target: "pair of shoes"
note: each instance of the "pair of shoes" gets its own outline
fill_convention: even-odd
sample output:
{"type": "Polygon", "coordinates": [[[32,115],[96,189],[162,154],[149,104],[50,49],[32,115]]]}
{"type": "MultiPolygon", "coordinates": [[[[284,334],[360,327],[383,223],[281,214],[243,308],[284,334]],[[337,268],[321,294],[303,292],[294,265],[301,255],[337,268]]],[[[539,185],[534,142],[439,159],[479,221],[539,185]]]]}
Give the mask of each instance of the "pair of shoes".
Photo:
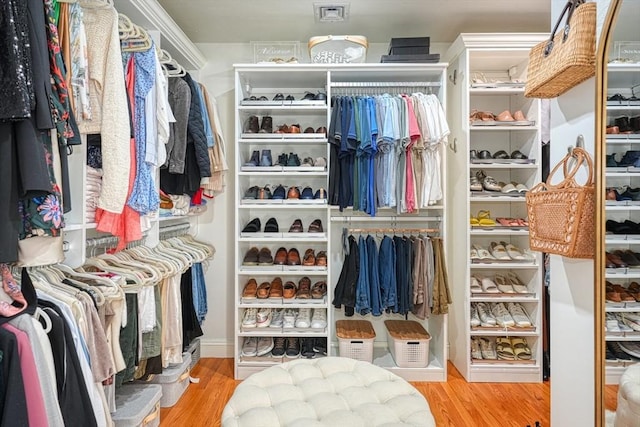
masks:
{"type": "Polygon", "coordinates": [[[252,95],[253,96],[248,97],[243,99],[243,101],[268,101],[268,98],[265,96],[261,96],[257,97],[252,95]]]}
{"type": "Polygon", "coordinates": [[[293,153],[285,154],[287,153],[283,153],[278,156],[278,160],[276,164],[277,165],[284,167],[295,167],[300,166],[301,163],[297,154],[293,153]]]}
{"type": "Polygon", "coordinates": [[[279,134],[297,134],[301,133],[301,128],[299,124],[293,124],[289,126],[286,124],[284,124],[277,127],[279,128],[273,132],[279,134]]]}
{"type": "Polygon", "coordinates": [[[512,244],[504,241],[498,242],[490,242],[489,251],[492,256],[496,259],[502,261],[521,261],[526,259],[523,253],[519,248],[512,244]]]}
{"type": "MultiPolygon", "coordinates": [[[[322,233],[323,231],[322,223],[320,219],[315,219],[317,220],[312,221],[308,228],[308,233],[322,233]]],[[[304,228],[301,220],[296,218],[289,229],[289,233],[300,233],[304,232],[304,228]]]]}
{"type": "Polygon", "coordinates": [[[272,199],[273,197],[269,186],[260,187],[256,186],[252,186],[246,190],[243,198],[246,199],[263,200],[272,199]]]}
{"type": "Polygon", "coordinates": [[[273,121],[271,116],[263,116],[261,122],[257,116],[253,115],[247,119],[245,123],[244,130],[245,133],[273,133],[273,121]]]}
{"type": "Polygon", "coordinates": [[[243,314],[242,325],[243,328],[262,328],[271,326],[274,310],[270,308],[246,308],[243,314]]]}
{"type": "Polygon", "coordinates": [[[606,260],[606,268],[625,268],[628,266],[627,265],[621,258],[614,254],[609,252],[605,252],[606,260]]]}
{"type": "Polygon", "coordinates": [[[529,360],[533,357],[531,351],[527,343],[526,338],[522,337],[496,337],[496,353],[499,360],[513,361],[518,360],[529,360]]]}
{"type": "Polygon", "coordinates": [[[527,220],[523,218],[498,217],[500,218],[496,218],[496,220],[500,226],[507,227],[512,227],[512,228],[516,227],[520,228],[529,226],[529,224],[527,220]]]}
{"type": "Polygon", "coordinates": [[[295,97],[294,96],[289,94],[285,97],[282,93],[278,93],[273,97],[273,101],[294,101],[295,99],[295,97]]]}
{"type": "Polygon", "coordinates": [[[616,256],[624,262],[627,266],[632,268],[640,266],[640,253],[637,253],[630,250],[615,250],[610,254],[616,256]]]}
{"type": "Polygon", "coordinates": [[[497,180],[490,176],[486,175],[484,171],[481,170],[476,172],[476,177],[478,181],[482,184],[482,188],[487,191],[499,191],[502,189],[502,185],[499,184],[497,180]]]}
{"type": "Polygon", "coordinates": [[[261,155],[258,150],[254,150],[249,161],[243,164],[243,166],[250,167],[255,167],[259,166],[264,167],[268,167],[272,166],[272,157],[270,149],[263,149],[261,155]]]}
{"type": "Polygon", "coordinates": [[[293,186],[288,189],[287,195],[287,199],[294,199],[309,200],[314,198],[313,191],[310,186],[305,187],[300,193],[299,187],[293,186]]]}
{"type": "Polygon", "coordinates": [[[296,337],[282,337],[280,336],[275,338],[274,342],[274,346],[271,352],[273,357],[280,357],[284,356],[288,358],[294,358],[299,357],[300,353],[300,339],[296,337]]]}
{"type": "Polygon", "coordinates": [[[473,227],[491,227],[496,226],[495,220],[491,219],[490,215],[490,211],[486,210],[479,210],[477,216],[478,217],[470,217],[470,225],[473,227]]]}
{"type": "Polygon", "coordinates": [[[327,266],[327,256],[325,251],[319,251],[316,256],[314,249],[306,249],[303,260],[303,266],[327,266]]]}
{"type": "Polygon", "coordinates": [[[300,265],[301,263],[299,252],[296,248],[292,248],[288,250],[284,247],[280,247],[277,251],[274,259],[273,264],[278,265],[300,265]]]}
{"type": "Polygon", "coordinates": [[[619,222],[612,220],[606,220],[606,231],[614,234],[631,235],[635,235],[640,234],[640,223],[637,223],[630,220],[626,220],[623,222],[619,222]]]}
{"type": "Polygon", "coordinates": [[[618,133],[623,134],[628,134],[640,132],[640,115],[631,117],[629,116],[622,116],[615,118],[613,126],[618,127],[618,133]]]}
{"type": "Polygon", "coordinates": [[[274,346],[274,341],[272,337],[245,337],[243,342],[242,351],[242,356],[249,357],[261,356],[265,356],[273,350],[274,346]]]}
{"type": "MultiPolygon", "coordinates": [[[[261,222],[259,218],[255,218],[249,222],[242,230],[243,233],[260,232],[261,230],[261,222]]],[[[264,229],[264,233],[279,232],[279,227],[276,218],[269,218],[266,223],[264,229]]]]}
{"type": "Polygon", "coordinates": [[[504,150],[500,150],[496,151],[493,155],[487,150],[482,150],[478,151],[474,150],[470,150],[470,159],[472,160],[481,159],[479,160],[498,159],[528,159],[528,157],[519,150],[514,150],[510,155],[504,150]]]}
{"type": "Polygon", "coordinates": [[[252,266],[263,265],[261,266],[272,265],[273,263],[273,258],[269,249],[265,247],[259,250],[257,247],[251,247],[246,253],[243,259],[243,265],[252,266]]]}
{"type": "Polygon", "coordinates": [[[327,96],[325,93],[319,92],[315,94],[307,91],[303,97],[302,96],[301,100],[322,100],[326,101],[327,100],[327,96]]]}

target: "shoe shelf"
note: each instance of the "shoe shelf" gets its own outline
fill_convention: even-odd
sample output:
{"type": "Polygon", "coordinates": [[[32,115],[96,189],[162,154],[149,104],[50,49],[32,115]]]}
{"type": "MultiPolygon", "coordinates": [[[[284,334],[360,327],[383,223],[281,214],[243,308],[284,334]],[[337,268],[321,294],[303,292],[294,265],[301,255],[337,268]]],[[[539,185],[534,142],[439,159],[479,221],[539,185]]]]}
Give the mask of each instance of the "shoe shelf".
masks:
{"type": "MultiPolygon", "coordinates": [[[[326,233],[263,233],[266,234],[271,234],[271,236],[241,237],[237,240],[240,242],[253,242],[257,243],[280,242],[297,242],[302,241],[309,242],[327,242],[328,238],[326,233]],[[273,236],[274,234],[279,236],[273,236]]],[[[245,235],[250,233],[241,233],[245,235]]]]}
{"type": "Polygon", "coordinates": [[[604,242],[608,245],[618,244],[623,245],[640,245],[640,235],[621,235],[607,236],[604,242]]]}
{"type": "Polygon", "coordinates": [[[610,169],[624,169],[622,168],[607,168],[607,172],[606,170],[605,175],[607,178],[612,178],[616,177],[621,178],[626,177],[624,178],[633,177],[640,177],[640,169],[636,168],[630,168],[634,170],[628,170],[624,171],[622,170],[610,171],[610,169]]]}
{"type": "Polygon", "coordinates": [[[272,112],[289,111],[299,113],[308,113],[306,112],[316,113],[326,111],[326,104],[307,105],[303,104],[298,104],[284,105],[240,105],[238,108],[239,111],[258,112],[262,115],[266,115],[272,112]]]}
{"type": "Polygon", "coordinates": [[[640,341],[640,332],[635,332],[631,333],[632,334],[636,334],[634,335],[625,335],[630,333],[626,331],[624,336],[623,336],[607,334],[605,336],[605,341],[640,341]]]}
{"type": "Polygon", "coordinates": [[[446,56],[451,57],[448,74],[459,76],[457,82],[449,82],[448,87],[451,108],[449,118],[457,142],[449,177],[454,183],[448,187],[453,221],[450,250],[457,253],[461,247],[473,248],[474,244],[488,251],[492,242],[506,241],[514,245],[525,255],[526,259],[490,260],[478,250],[479,258],[468,256],[461,262],[460,256],[449,262],[449,274],[456,287],[453,291],[454,306],[451,311],[457,325],[470,325],[472,314],[471,303],[502,303],[515,302],[526,305],[526,312],[533,326],[528,328],[476,327],[466,326],[452,337],[450,359],[468,382],[542,382],[542,342],[540,326],[543,321],[542,308],[543,270],[541,254],[529,251],[529,227],[488,226],[469,226],[469,218],[480,218],[480,211],[490,211],[489,217],[499,224],[496,218],[527,218],[525,193],[504,193],[493,190],[494,186],[489,177],[499,183],[521,183],[528,189],[542,180],[541,101],[523,96],[529,49],[545,38],[543,34],[518,34],[509,36],[497,34],[462,34],[453,44],[446,56]],[[495,339],[502,336],[519,336],[527,339],[531,352],[531,359],[510,361],[490,357],[480,360],[471,358],[472,343],[484,336],[495,345],[495,339]],[[490,278],[495,273],[515,272],[526,283],[528,294],[486,293],[471,292],[471,276],[490,278]],[[518,122],[498,121],[497,116],[515,116],[519,110],[523,115],[518,122]],[[524,159],[493,159],[493,154],[497,157],[510,157],[513,152],[522,152],[524,159]],[[478,182],[485,188],[481,191],[471,191],[471,181],[478,182]]]}
{"type": "Polygon", "coordinates": [[[605,305],[605,312],[609,312],[616,313],[614,312],[629,313],[640,313],[640,304],[636,302],[637,303],[630,303],[631,304],[635,304],[635,306],[627,306],[628,303],[608,303],[608,301],[605,305]],[[612,306],[613,304],[617,305],[622,304],[622,307],[618,306],[612,306]]]}
{"type": "Polygon", "coordinates": [[[262,139],[258,138],[243,138],[237,140],[239,144],[265,145],[284,144],[288,145],[291,144],[295,144],[300,146],[309,145],[325,145],[329,142],[326,137],[319,138],[307,139],[296,138],[295,136],[300,134],[292,134],[293,137],[286,138],[282,136],[279,138],[266,138],[262,139]]]}
{"type": "Polygon", "coordinates": [[[267,336],[302,337],[322,337],[327,335],[327,328],[320,329],[304,328],[274,328],[266,327],[262,328],[254,327],[252,328],[243,328],[238,332],[238,336],[244,337],[247,336],[251,337],[254,336],[267,336]]]}
{"type": "Polygon", "coordinates": [[[605,207],[606,212],[613,211],[640,211],[640,205],[632,205],[628,204],[620,205],[608,205],[608,203],[605,207]]]}
{"type": "Polygon", "coordinates": [[[606,145],[617,144],[640,144],[640,134],[610,134],[606,135],[606,145]]]}

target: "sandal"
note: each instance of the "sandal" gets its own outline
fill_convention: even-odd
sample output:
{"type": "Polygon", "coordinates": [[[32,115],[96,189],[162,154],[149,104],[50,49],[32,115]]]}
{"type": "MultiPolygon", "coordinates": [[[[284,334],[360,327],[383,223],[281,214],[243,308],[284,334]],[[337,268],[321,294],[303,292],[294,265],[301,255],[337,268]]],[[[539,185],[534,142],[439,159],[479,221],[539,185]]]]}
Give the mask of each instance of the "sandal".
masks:
{"type": "Polygon", "coordinates": [[[473,276],[471,276],[470,291],[472,293],[482,293],[483,291],[482,287],[480,286],[480,282],[477,277],[473,276]]]}
{"type": "Polygon", "coordinates": [[[500,245],[502,245],[506,252],[509,258],[513,260],[523,260],[526,258],[525,257],[521,250],[513,244],[502,241],[501,240],[500,245]]]}
{"type": "Polygon", "coordinates": [[[495,345],[490,339],[482,336],[479,340],[480,342],[481,354],[483,359],[495,360],[497,357],[495,345]]]}
{"type": "Polygon", "coordinates": [[[496,222],[492,219],[490,217],[490,211],[488,210],[480,210],[477,215],[478,222],[480,226],[496,226],[496,222]]]}
{"type": "Polygon", "coordinates": [[[507,227],[519,227],[520,225],[519,220],[512,218],[496,218],[496,221],[501,225],[507,227]]]}
{"type": "Polygon", "coordinates": [[[258,285],[255,279],[251,278],[246,284],[243,290],[242,297],[242,298],[249,299],[254,299],[256,298],[257,290],[258,285]]]}
{"type": "MultiPolygon", "coordinates": [[[[476,253],[476,259],[481,260],[486,260],[495,261],[496,259],[488,250],[483,248],[478,245],[474,244],[472,248],[475,249],[476,253]]],[[[473,252],[472,254],[472,259],[473,257],[473,252]]]]}
{"type": "Polygon", "coordinates": [[[493,281],[489,278],[486,277],[481,279],[482,288],[483,292],[488,293],[500,293],[500,291],[496,285],[494,281],[493,281]]]}
{"type": "Polygon", "coordinates": [[[481,349],[480,341],[477,337],[472,337],[471,340],[471,355],[472,359],[476,359],[481,360],[483,359],[481,349]]]}
{"type": "Polygon", "coordinates": [[[513,347],[510,339],[505,337],[497,337],[496,340],[496,351],[498,359],[503,360],[509,360],[511,361],[516,360],[517,356],[513,347]]]}
{"type": "Polygon", "coordinates": [[[515,360],[531,360],[532,354],[530,349],[527,344],[526,338],[520,337],[511,338],[511,345],[513,349],[515,356],[515,360]]]}
{"type": "Polygon", "coordinates": [[[527,287],[516,274],[512,272],[508,272],[507,274],[507,278],[510,284],[516,293],[529,293],[529,291],[527,287]]]}
{"type": "Polygon", "coordinates": [[[515,293],[515,291],[505,276],[500,274],[496,274],[494,279],[498,289],[503,293],[515,293]]]}
{"type": "Polygon", "coordinates": [[[470,191],[482,191],[483,187],[482,188],[482,183],[479,181],[477,177],[470,177],[470,191]]]}
{"type": "Polygon", "coordinates": [[[478,218],[471,216],[470,219],[470,225],[473,227],[479,226],[480,224],[478,218]]]}
{"type": "Polygon", "coordinates": [[[500,243],[495,242],[491,242],[490,246],[489,251],[494,258],[498,260],[505,261],[509,261],[512,259],[508,253],[504,245],[500,243]]]}

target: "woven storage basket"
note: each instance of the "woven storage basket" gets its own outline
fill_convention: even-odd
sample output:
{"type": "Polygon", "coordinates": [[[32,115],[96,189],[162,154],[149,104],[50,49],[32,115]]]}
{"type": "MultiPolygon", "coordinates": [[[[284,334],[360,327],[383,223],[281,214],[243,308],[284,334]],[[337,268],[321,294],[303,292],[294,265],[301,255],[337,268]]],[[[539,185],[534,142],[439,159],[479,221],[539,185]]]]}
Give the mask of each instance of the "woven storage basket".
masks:
{"type": "Polygon", "coordinates": [[[595,187],[593,179],[593,165],[589,154],[580,148],[576,148],[556,165],[549,175],[546,183],[541,183],[533,187],[526,195],[526,200],[529,223],[529,243],[532,250],[560,255],[572,258],[593,258],[595,253],[595,187]],[[578,184],[575,179],[575,175],[583,164],[588,170],[588,181],[583,185],[578,184]],[[551,184],[552,177],[562,165],[565,179],[557,185],[551,184]],[[577,160],[574,165],[569,164],[571,159],[577,160]]]}
{"type": "Polygon", "coordinates": [[[549,40],[539,43],[530,50],[529,58],[525,96],[535,98],[553,98],[560,95],[589,78],[595,75],[596,19],[596,3],[585,3],[581,0],[570,0],[558,20],[553,31],[554,36],[549,40]],[[555,33],[563,17],[568,11],[568,15],[563,29],[555,33]]]}
{"type": "Polygon", "coordinates": [[[336,333],[339,345],[339,356],[364,361],[373,362],[373,345],[376,335],[371,322],[364,320],[338,320],[336,323],[336,333]]]}

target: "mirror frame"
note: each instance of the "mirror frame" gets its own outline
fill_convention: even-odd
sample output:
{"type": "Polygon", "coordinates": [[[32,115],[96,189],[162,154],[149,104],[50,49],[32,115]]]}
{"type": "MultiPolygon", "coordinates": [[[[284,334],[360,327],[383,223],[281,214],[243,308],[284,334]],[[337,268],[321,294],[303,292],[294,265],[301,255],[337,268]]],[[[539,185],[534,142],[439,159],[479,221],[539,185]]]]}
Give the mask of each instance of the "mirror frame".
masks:
{"type": "Polygon", "coordinates": [[[596,59],[595,158],[595,180],[596,202],[595,213],[596,239],[594,283],[595,287],[594,295],[595,357],[595,426],[605,426],[605,366],[606,362],[605,351],[606,346],[604,329],[605,309],[605,264],[606,239],[605,232],[606,214],[605,207],[606,181],[605,174],[607,114],[606,105],[608,82],[608,55],[618,14],[623,0],[611,0],[602,28],[597,48],[596,59]]]}

